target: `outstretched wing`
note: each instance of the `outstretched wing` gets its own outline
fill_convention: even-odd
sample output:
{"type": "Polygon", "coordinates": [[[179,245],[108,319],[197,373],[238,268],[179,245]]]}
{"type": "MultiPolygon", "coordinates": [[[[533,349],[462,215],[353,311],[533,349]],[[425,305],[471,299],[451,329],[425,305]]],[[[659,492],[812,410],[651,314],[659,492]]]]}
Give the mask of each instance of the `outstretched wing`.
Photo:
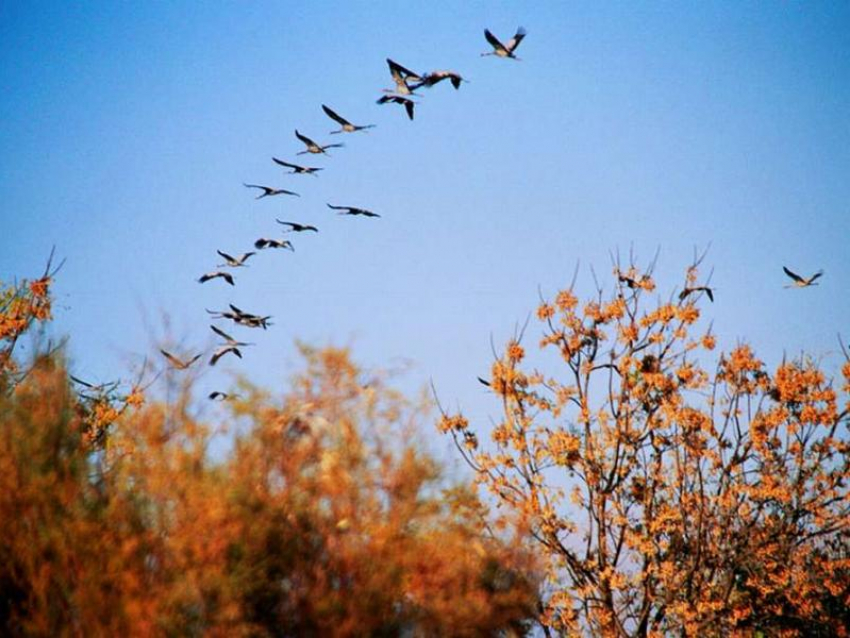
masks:
{"type": "Polygon", "coordinates": [[[327,206],[331,209],[338,210],[350,210],[350,207],[344,206],[333,205],[327,202],[327,206]]]}
{"type": "Polygon", "coordinates": [[[418,74],[408,69],[388,58],[387,61],[391,73],[394,78],[399,77],[404,80],[409,79],[416,81],[419,81],[423,78],[418,74]]]}
{"type": "Polygon", "coordinates": [[[271,159],[277,164],[288,168],[297,169],[301,169],[302,167],[298,165],[289,163],[274,157],[271,159]]]}
{"type": "Polygon", "coordinates": [[[322,107],[323,111],[332,119],[344,126],[347,125],[351,126],[350,122],[340,116],[330,108],[323,104],[322,107]]]}
{"type": "Polygon", "coordinates": [[[212,331],[220,336],[228,342],[235,341],[235,339],[221,329],[214,325],[209,325],[212,331]]]}
{"type": "Polygon", "coordinates": [[[802,283],[804,281],[803,278],[799,275],[789,270],[787,267],[783,266],[783,270],[787,276],[788,276],[794,280],[794,281],[802,283]]]}
{"type": "Polygon", "coordinates": [[[493,48],[498,50],[507,51],[507,49],[496,36],[493,35],[489,30],[485,28],[484,33],[485,37],[488,42],[493,48]]]}
{"type": "Polygon", "coordinates": [[[519,27],[514,37],[509,40],[505,47],[507,51],[512,53],[519,45],[523,39],[526,35],[526,31],[523,27],[519,27]]]}
{"type": "Polygon", "coordinates": [[[809,279],[809,283],[813,282],[819,278],[824,274],[824,270],[821,270],[816,273],[809,279]]]}
{"type": "Polygon", "coordinates": [[[316,146],[315,142],[309,138],[299,133],[296,128],[295,133],[296,137],[302,142],[306,145],[311,146],[316,146]]]}

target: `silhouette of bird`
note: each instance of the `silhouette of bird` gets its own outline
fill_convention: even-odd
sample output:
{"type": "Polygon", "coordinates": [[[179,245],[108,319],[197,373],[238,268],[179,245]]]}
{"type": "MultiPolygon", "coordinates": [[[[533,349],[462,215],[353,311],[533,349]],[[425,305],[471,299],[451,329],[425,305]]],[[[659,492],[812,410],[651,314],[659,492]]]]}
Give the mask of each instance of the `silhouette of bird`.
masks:
{"type": "Polygon", "coordinates": [[[249,327],[261,327],[265,329],[272,324],[268,320],[272,318],[271,316],[261,316],[245,312],[240,309],[233,304],[229,304],[230,311],[213,311],[206,308],[206,312],[215,318],[226,318],[231,320],[239,325],[243,325],[249,327]]]}
{"type": "Polygon", "coordinates": [[[227,345],[238,346],[236,347],[243,346],[241,347],[254,345],[253,343],[247,342],[242,342],[237,340],[216,326],[214,325],[210,325],[211,330],[225,340],[227,345]]]}
{"type": "Polygon", "coordinates": [[[294,252],[294,248],[290,241],[286,240],[280,240],[269,238],[260,238],[255,241],[254,245],[257,249],[276,248],[281,248],[288,249],[294,252]]]}
{"type": "Polygon", "coordinates": [[[315,173],[324,169],[317,167],[306,167],[284,161],[274,157],[271,159],[277,164],[284,167],[292,169],[288,174],[311,174],[315,176],[315,173]]]}
{"type": "Polygon", "coordinates": [[[248,252],[244,253],[238,257],[234,257],[220,250],[216,250],[217,254],[221,256],[225,260],[226,264],[219,264],[218,267],[244,267],[248,258],[256,254],[255,252],[248,252]]]}
{"type": "Polygon", "coordinates": [[[162,353],[175,369],[184,370],[188,368],[199,359],[201,358],[202,354],[199,354],[187,360],[183,360],[168,352],[161,348],[160,351],[162,353]]]}
{"type": "Polygon", "coordinates": [[[402,95],[411,95],[421,84],[423,77],[388,58],[386,60],[389,67],[392,78],[396,85],[395,90],[385,90],[385,92],[401,94],[402,95]],[[413,87],[408,83],[413,82],[413,87]]]}
{"type": "Polygon", "coordinates": [[[203,274],[198,280],[199,283],[204,283],[210,280],[217,278],[223,278],[226,282],[232,286],[235,285],[233,277],[230,273],[228,273],[221,271],[217,271],[203,274]]]}
{"type": "Polygon", "coordinates": [[[680,292],[679,296],[679,300],[683,300],[691,294],[697,292],[705,292],[709,299],[712,303],[714,302],[713,289],[709,287],[705,286],[699,286],[697,287],[686,287],[680,292]]]}
{"type": "Polygon", "coordinates": [[[299,197],[301,196],[299,194],[285,189],[279,189],[266,186],[251,184],[242,184],[246,187],[251,188],[255,188],[263,190],[263,193],[259,195],[256,199],[283,194],[299,197]]]}
{"type": "Polygon", "coordinates": [[[375,125],[355,125],[339,115],[324,104],[322,106],[323,111],[332,119],[341,125],[341,130],[331,131],[330,134],[336,134],[349,132],[364,131],[375,127],[375,125]]]}
{"type": "Polygon", "coordinates": [[[795,283],[785,285],[786,288],[793,287],[809,287],[807,286],[817,285],[816,280],[822,276],[824,271],[820,270],[808,278],[805,278],[791,271],[787,267],[783,266],[783,270],[787,276],[791,278],[795,283]]]}
{"type": "Polygon", "coordinates": [[[458,74],[452,71],[446,70],[438,70],[426,74],[422,79],[421,86],[429,88],[446,79],[450,79],[452,85],[456,90],[459,89],[462,82],[469,82],[458,74]]]}
{"type": "Polygon", "coordinates": [[[307,149],[296,154],[300,155],[308,153],[317,154],[328,154],[325,149],[342,147],[345,145],[340,143],[321,146],[311,139],[301,134],[295,129],[295,136],[306,146],[307,149]]]}
{"type": "Polygon", "coordinates": [[[241,359],[242,357],[241,351],[234,345],[225,345],[218,348],[213,354],[209,362],[210,366],[214,366],[218,361],[221,357],[229,353],[232,353],[241,359]]]}
{"type": "Polygon", "coordinates": [[[282,225],[289,226],[290,230],[284,232],[300,232],[309,231],[318,232],[318,228],[312,225],[307,225],[291,222],[283,221],[276,218],[276,222],[282,225]]]}
{"type": "Polygon", "coordinates": [[[414,120],[414,108],[415,102],[408,98],[395,95],[386,95],[377,100],[378,104],[394,103],[403,105],[410,120],[414,120]]]}
{"type": "Polygon", "coordinates": [[[230,396],[229,394],[224,392],[218,391],[213,391],[208,395],[208,399],[213,401],[217,400],[222,401],[226,401],[230,396]]]}
{"type": "Polygon", "coordinates": [[[328,203],[327,205],[330,209],[344,211],[337,214],[348,215],[359,215],[369,217],[380,217],[380,215],[368,210],[360,208],[345,206],[338,206],[328,203]]]}
{"type": "Polygon", "coordinates": [[[520,60],[513,53],[526,35],[525,28],[519,27],[515,35],[505,45],[487,29],[484,30],[485,37],[494,50],[492,52],[482,53],[482,56],[494,55],[498,57],[520,60]]]}

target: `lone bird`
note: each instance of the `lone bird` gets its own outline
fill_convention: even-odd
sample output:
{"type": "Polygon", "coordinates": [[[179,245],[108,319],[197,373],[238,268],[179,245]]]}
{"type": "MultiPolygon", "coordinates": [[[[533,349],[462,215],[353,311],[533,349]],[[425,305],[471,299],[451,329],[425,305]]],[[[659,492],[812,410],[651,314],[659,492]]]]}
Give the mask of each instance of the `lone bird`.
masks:
{"type": "Polygon", "coordinates": [[[221,256],[225,260],[226,264],[219,264],[218,267],[244,267],[246,260],[257,253],[254,252],[248,252],[244,253],[238,257],[234,257],[220,250],[216,250],[217,254],[221,256]]]}
{"type": "Polygon", "coordinates": [[[421,86],[429,88],[446,79],[450,80],[452,85],[456,90],[459,89],[462,82],[469,82],[455,72],[447,70],[438,70],[426,74],[422,79],[421,86]]]}
{"type": "Polygon", "coordinates": [[[705,292],[709,299],[712,303],[714,302],[713,289],[709,287],[705,286],[699,286],[697,287],[686,287],[680,292],[679,296],[679,300],[683,300],[691,294],[697,292],[705,292]]]}
{"type": "Polygon", "coordinates": [[[202,354],[199,354],[187,360],[183,360],[168,352],[161,348],[160,351],[162,353],[175,369],[182,370],[188,369],[191,365],[201,358],[202,354]]]}
{"type": "Polygon", "coordinates": [[[294,253],[294,248],[290,241],[286,240],[280,240],[269,238],[260,238],[253,243],[255,247],[260,250],[268,248],[282,248],[290,250],[294,253]]]}
{"type": "Polygon", "coordinates": [[[276,219],[277,223],[290,227],[290,230],[284,232],[300,232],[309,231],[318,232],[318,228],[312,225],[307,225],[291,222],[284,221],[276,219]]]}
{"type": "Polygon", "coordinates": [[[482,53],[482,56],[494,55],[498,57],[520,60],[515,56],[514,52],[526,35],[526,31],[523,27],[519,27],[515,35],[505,45],[487,29],[484,30],[484,34],[487,41],[494,49],[492,52],[482,53]]]}
{"type": "Polygon", "coordinates": [[[234,280],[232,275],[228,273],[221,271],[217,271],[203,274],[198,280],[199,283],[204,283],[210,280],[217,278],[223,278],[226,282],[232,286],[235,286],[234,280]]]}
{"type": "Polygon", "coordinates": [[[242,357],[241,351],[234,345],[229,345],[229,344],[220,347],[214,352],[209,362],[210,366],[214,366],[220,358],[228,353],[232,353],[241,359],[242,357]]]}
{"type": "Polygon", "coordinates": [[[338,206],[328,203],[327,205],[330,209],[344,211],[337,214],[346,215],[359,215],[369,217],[380,217],[380,215],[365,209],[355,207],[343,206],[338,206]]]}
{"type": "Polygon", "coordinates": [[[386,60],[389,67],[392,78],[396,85],[395,91],[386,91],[391,93],[394,92],[403,95],[411,95],[421,84],[423,80],[422,76],[408,69],[388,58],[386,60]],[[415,84],[412,86],[407,82],[412,82],[415,84]]]}
{"type": "Polygon", "coordinates": [[[376,126],[372,124],[368,125],[355,125],[339,115],[323,103],[322,108],[326,115],[341,125],[340,129],[335,131],[331,131],[330,134],[349,133],[359,131],[365,131],[376,126]]]}
{"type": "Polygon", "coordinates": [[[330,144],[322,146],[311,139],[301,134],[295,129],[295,136],[306,146],[307,149],[296,154],[300,155],[308,153],[317,154],[328,154],[325,149],[343,147],[345,144],[330,144]]]}
{"type": "Polygon", "coordinates": [[[414,120],[414,108],[415,102],[408,98],[396,95],[385,95],[378,99],[376,103],[380,104],[393,103],[403,105],[410,120],[414,120]]]}
{"type": "Polygon", "coordinates": [[[286,168],[292,169],[288,174],[311,174],[317,176],[314,174],[324,169],[317,167],[306,167],[284,161],[274,157],[271,159],[277,164],[286,168]]]}
{"type": "Polygon", "coordinates": [[[806,287],[814,285],[818,285],[815,281],[823,275],[823,270],[820,270],[814,274],[807,278],[805,278],[791,271],[787,267],[783,266],[783,270],[787,276],[791,278],[795,283],[785,285],[786,288],[793,287],[806,287]]]}
{"type": "Polygon", "coordinates": [[[218,391],[213,391],[208,395],[208,399],[215,401],[217,400],[222,401],[226,401],[230,396],[229,394],[224,392],[218,391]]]}
{"type": "Polygon", "coordinates": [[[265,198],[264,197],[284,194],[292,196],[300,197],[300,194],[284,189],[279,189],[266,186],[251,184],[242,184],[246,187],[260,189],[264,192],[255,199],[265,198]]]}

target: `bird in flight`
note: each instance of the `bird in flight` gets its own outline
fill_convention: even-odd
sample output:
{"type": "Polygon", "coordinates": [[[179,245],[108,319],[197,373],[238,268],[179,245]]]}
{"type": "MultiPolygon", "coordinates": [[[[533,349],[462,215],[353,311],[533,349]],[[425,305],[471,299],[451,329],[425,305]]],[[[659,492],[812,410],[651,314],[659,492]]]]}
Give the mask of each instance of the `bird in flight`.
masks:
{"type": "Polygon", "coordinates": [[[307,149],[296,154],[300,155],[308,153],[317,154],[328,154],[325,149],[342,147],[345,145],[340,143],[321,146],[311,139],[301,134],[295,129],[295,136],[306,146],[307,149]]]}
{"type": "Polygon", "coordinates": [[[284,221],[276,219],[277,223],[290,227],[290,230],[284,232],[300,232],[309,231],[318,232],[318,228],[312,225],[307,225],[291,222],[284,221]]]}
{"type": "Polygon", "coordinates": [[[254,242],[254,246],[258,249],[275,248],[282,248],[290,250],[294,253],[294,248],[290,241],[286,240],[280,240],[269,238],[260,238],[254,242]]]}
{"type": "Polygon", "coordinates": [[[426,74],[422,79],[421,86],[429,88],[446,79],[450,79],[452,85],[456,90],[459,89],[462,82],[469,82],[457,73],[447,70],[438,70],[426,74]]]}
{"type": "Polygon", "coordinates": [[[244,267],[248,258],[256,254],[255,252],[248,252],[244,253],[238,257],[234,257],[220,250],[217,250],[217,254],[221,256],[225,260],[226,264],[219,264],[218,267],[244,267]]]}
{"type": "Polygon", "coordinates": [[[203,275],[198,279],[198,283],[204,283],[210,280],[217,278],[223,278],[226,282],[232,286],[235,286],[234,279],[232,275],[228,273],[221,271],[213,271],[215,272],[210,272],[203,275]]]}
{"type": "Polygon", "coordinates": [[[160,351],[162,353],[175,369],[182,370],[188,369],[191,365],[201,358],[202,354],[199,354],[187,360],[183,360],[168,352],[161,348],[160,351]]]}
{"type": "Polygon", "coordinates": [[[306,167],[284,161],[274,157],[271,159],[277,164],[286,168],[292,169],[288,174],[311,174],[317,176],[314,174],[324,169],[317,167],[306,167]]]}
{"type": "Polygon", "coordinates": [[[484,30],[485,38],[492,47],[494,51],[480,54],[484,56],[494,55],[498,57],[520,60],[515,56],[514,52],[526,35],[525,28],[519,27],[515,35],[505,45],[487,29],[484,30]]]}
{"type": "Polygon", "coordinates": [[[331,209],[341,211],[339,214],[346,215],[359,215],[369,217],[380,217],[380,215],[368,210],[360,208],[347,206],[338,206],[328,203],[327,206],[331,209]]]}
{"type": "Polygon", "coordinates": [[[213,391],[208,395],[208,399],[213,401],[217,400],[222,401],[227,401],[231,396],[227,393],[219,391],[213,391]]]}
{"type": "Polygon", "coordinates": [[[820,270],[808,278],[805,278],[793,272],[786,267],[783,266],[783,270],[787,276],[791,278],[794,282],[783,287],[806,287],[814,285],[818,285],[815,281],[823,275],[823,270],[820,270]]]}
{"type": "Polygon", "coordinates": [[[233,304],[229,304],[230,311],[212,311],[207,309],[206,312],[216,318],[225,318],[230,319],[239,325],[255,328],[256,327],[261,327],[265,329],[271,324],[268,320],[272,318],[271,316],[260,316],[245,312],[240,309],[233,304]]]}
{"type": "Polygon", "coordinates": [[[705,286],[699,286],[697,287],[686,287],[680,292],[679,296],[679,300],[683,300],[691,294],[697,292],[705,292],[712,304],[714,301],[713,289],[709,287],[705,286]]]}
{"type": "Polygon", "coordinates": [[[265,198],[264,197],[284,194],[299,197],[299,194],[285,189],[279,189],[266,186],[251,184],[242,184],[246,187],[260,189],[264,192],[255,199],[265,198]]]}
{"type": "Polygon", "coordinates": [[[410,120],[414,120],[414,108],[415,102],[408,98],[396,95],[385,95],[378,99],[376,103],[380,104],[393,103],[403,105],[410,120]]]}
{"type": "Polygon", "coordinates": [[[401,95],[411,95],[421,84],[423,80],[422,76],[414,72],[388,58],[386,59],[392,77],[397,87],[392,91],[384,90],[387,92],[394,92],[401,95]],[[413,86],[408,82],[414,82],[413,86]]]}
{"type": "Polygon", "coordinates": [[[377,125],[372,124],[368,125],[355,125],[339,115],[323,103],[322,108],[326,115],[341,125],[340,129],[335,131],[331,131],[330,134],[336,134],[349,132],[364,131],[373,128],[377,125]]]}
{"type": "Polygon", "coordinates": [[[241,359],[242,357],[241,351],[235,345],[231,345],[227,344],[220,347],[214,352],[209,362],[210,366],[214,366],[220,358],[228,353],[232,353],[241,359]]]}

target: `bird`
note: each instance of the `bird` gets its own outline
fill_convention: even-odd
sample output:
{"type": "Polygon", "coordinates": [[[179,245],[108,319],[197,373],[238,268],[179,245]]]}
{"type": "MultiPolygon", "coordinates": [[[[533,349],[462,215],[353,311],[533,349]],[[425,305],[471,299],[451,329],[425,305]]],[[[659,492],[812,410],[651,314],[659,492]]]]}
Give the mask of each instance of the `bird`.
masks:
{"type": "Polygon", "coordinates": [[[285,189],[279,189],[266,186],[245,183],[244,186],[250,188],[255,188],[263,190],[263,193],[259,195],[256,199],[264,198],[264,197],[284,194],[299,197],[299,194],[285,189]]]}
{"type": "Polygon", "coordinates": [[[423,77],[388,58],[386,60],[390,70],[391,75],[396,85],[395,91],[386,91],[391,93],[393,92],[403,95],[411,95],[421,84],[423,77]],[[410,81],[415,82],[414,87],[407,83],[410,81]]]}
{"type": "Polygon", "coordinates": [[[425,74],[420,85],[429,88],[446,79],[450,79],[451,83],[456,90],[459,89],[462,82],[469,82],[457,73],[449,70],[438,70],[425,74]]]}
{"type": "Polygon", "coordinates": [[[323,111],[332,119],[341,125],[341,130],[331,131],[330,134],[336,134],[348,132],[365,131],[376,126],[372,124],[368,125],[355,125],[339,115],[327,106],[322,104],[323,111]]]}
{"type": "Polygon", "coordinates": [[[345,212],[338,213],[344,215],[359,215],[369,217],[380,217],[380,215],[368,210],[360,208],[347,206],[338,206],[328,203],[327,206],[331,209],[345,212]]]}
{"type": "Polygon", "coordinates": [[[232,286],[235,285],[233,276],[229,273],[221,271],[213,271],[215,272],[210,272],[203,275],[198,279],[198,283],[204,283],[210,280],[217,278],[223,278],[226,282],[232,286]]]}
{"type": "Polygon", "coordinates": [[[283,248],[288,249],[294,252],[294,248],[290,241],[286,240],[281,240],[269,238],[260,238],[255,241],[254,245],[257,249],[274,248],[283,248]]]}
{"type": "Polygon", "coordinates": [[[340,143],[336,144],[330,144],[322,146],[309,138],[299,133],[296,128],[295,133],[296,137],[306,146],[307,149],[296,154],[300,155],[308,153],[317,154],[327,154],[326,149],[343,147],[345,145],[340,143]]]}
{"type": "Polygon", "coordinates": [[[256,254],[255,252],[248,252],[244,253],[238,257],[234,257],[220,250],[216,250],[217,254],[221,256],[225,260],[226,264],[220,264],[216,267],[245,267],[245,261],[250,257],[256,254]]]}
{"type": "Polygon", "coordinates": [[[783,266],[783,270],[787,276],[791,278],[794,282],[783,287],[806,287],[814,285],[818,285],[815,281],[823,275],[824,271],[820,270],[808,278],[805,278],[791,271],[787,267],[783,266]]]}
{"type": "Polygon", "coordinates": [[[208,395],[208,399],[214,401],[216,400],[225,401],[229,399],[230,395],[227,393],[219,391],[213,391],[208,395]]]}
{"type": "Polygon", "coordinates": [[[237,346],[250,346],[255,344],[248,342],[242,342],[235,339],[231,336],[216,326],[214,325],[210,325],[211,330],[225,340],[227,345],[237,346]]]}
{"type": "Polygon", "coordinates": [[[680,292],[679,297],[680,300],[684,300],[686,297],[695,292],[705,292],[709,299],[712,303],[714,302],[713,289],[709,287],[705,286],[699,286],[697,287],[686,287],[680,292]]]}
{"type": "Polygon", "coordinates": [[[306,167],[284,161],[274,157],[271,159],[277,164],[284,167],[292,169],[289,174],[311,174],[317,176],[314,174],[324,169],[317,167],[306,167]]]}
{"type": "Polygon", "coordinates": [[[492,52],[482,53],[482,56],[494,55],[498,57],[520,60],[513,53],[526,35],[526,31],[523,27],[519,27],[515,35],[505,45],[487,29],[484,30],[484,34],[487,41],[494,49],[492,52]]]}
{"type": "Polygon", "coordinates": [[[206,309],[206,312],[215,318],[226,318],[232,320],[236,324],[254,328],[259,327],[266,329],[269,325],[273,325],[268,321],[273,317],[269,316],[261,316],[245,312],[233,304],[229,304],[230,311],[215,311],[206,309]]]}
{"type": "Polygon", "coordinates": [[[160,351],[162,353],[175,369],[184,370],[188,368],[199,359],[201,358],[202,354],[199,354],[187,360],[183,360],[168,352],[161,348],[160,351]]]}
{"type": "Polygon", "coordinates": [[[241,359],[242,357],[241,351],[234,345],[229,345],[229,344],[220,347],[214,352],[209,362],[210,366],[214,366],[220,358],[228,353],[232,353],[241,359]]]}
{"type": "Polygon", "coordinates": [[[377,104],[394,103],[403,105],[410,120],[414,120],[414,108],[415,102],[408,98],[396,95],[385,95],[377,100],[377,104]]]}
{"type": "Polygon", "coordinates": [[[284,221],[276,219],[277,223],[290,227],[290,230],[284,232],[300,232],[309,231],[318,232],[318,228],[312,225],[307,225],[291,222],[284,221]]]}

